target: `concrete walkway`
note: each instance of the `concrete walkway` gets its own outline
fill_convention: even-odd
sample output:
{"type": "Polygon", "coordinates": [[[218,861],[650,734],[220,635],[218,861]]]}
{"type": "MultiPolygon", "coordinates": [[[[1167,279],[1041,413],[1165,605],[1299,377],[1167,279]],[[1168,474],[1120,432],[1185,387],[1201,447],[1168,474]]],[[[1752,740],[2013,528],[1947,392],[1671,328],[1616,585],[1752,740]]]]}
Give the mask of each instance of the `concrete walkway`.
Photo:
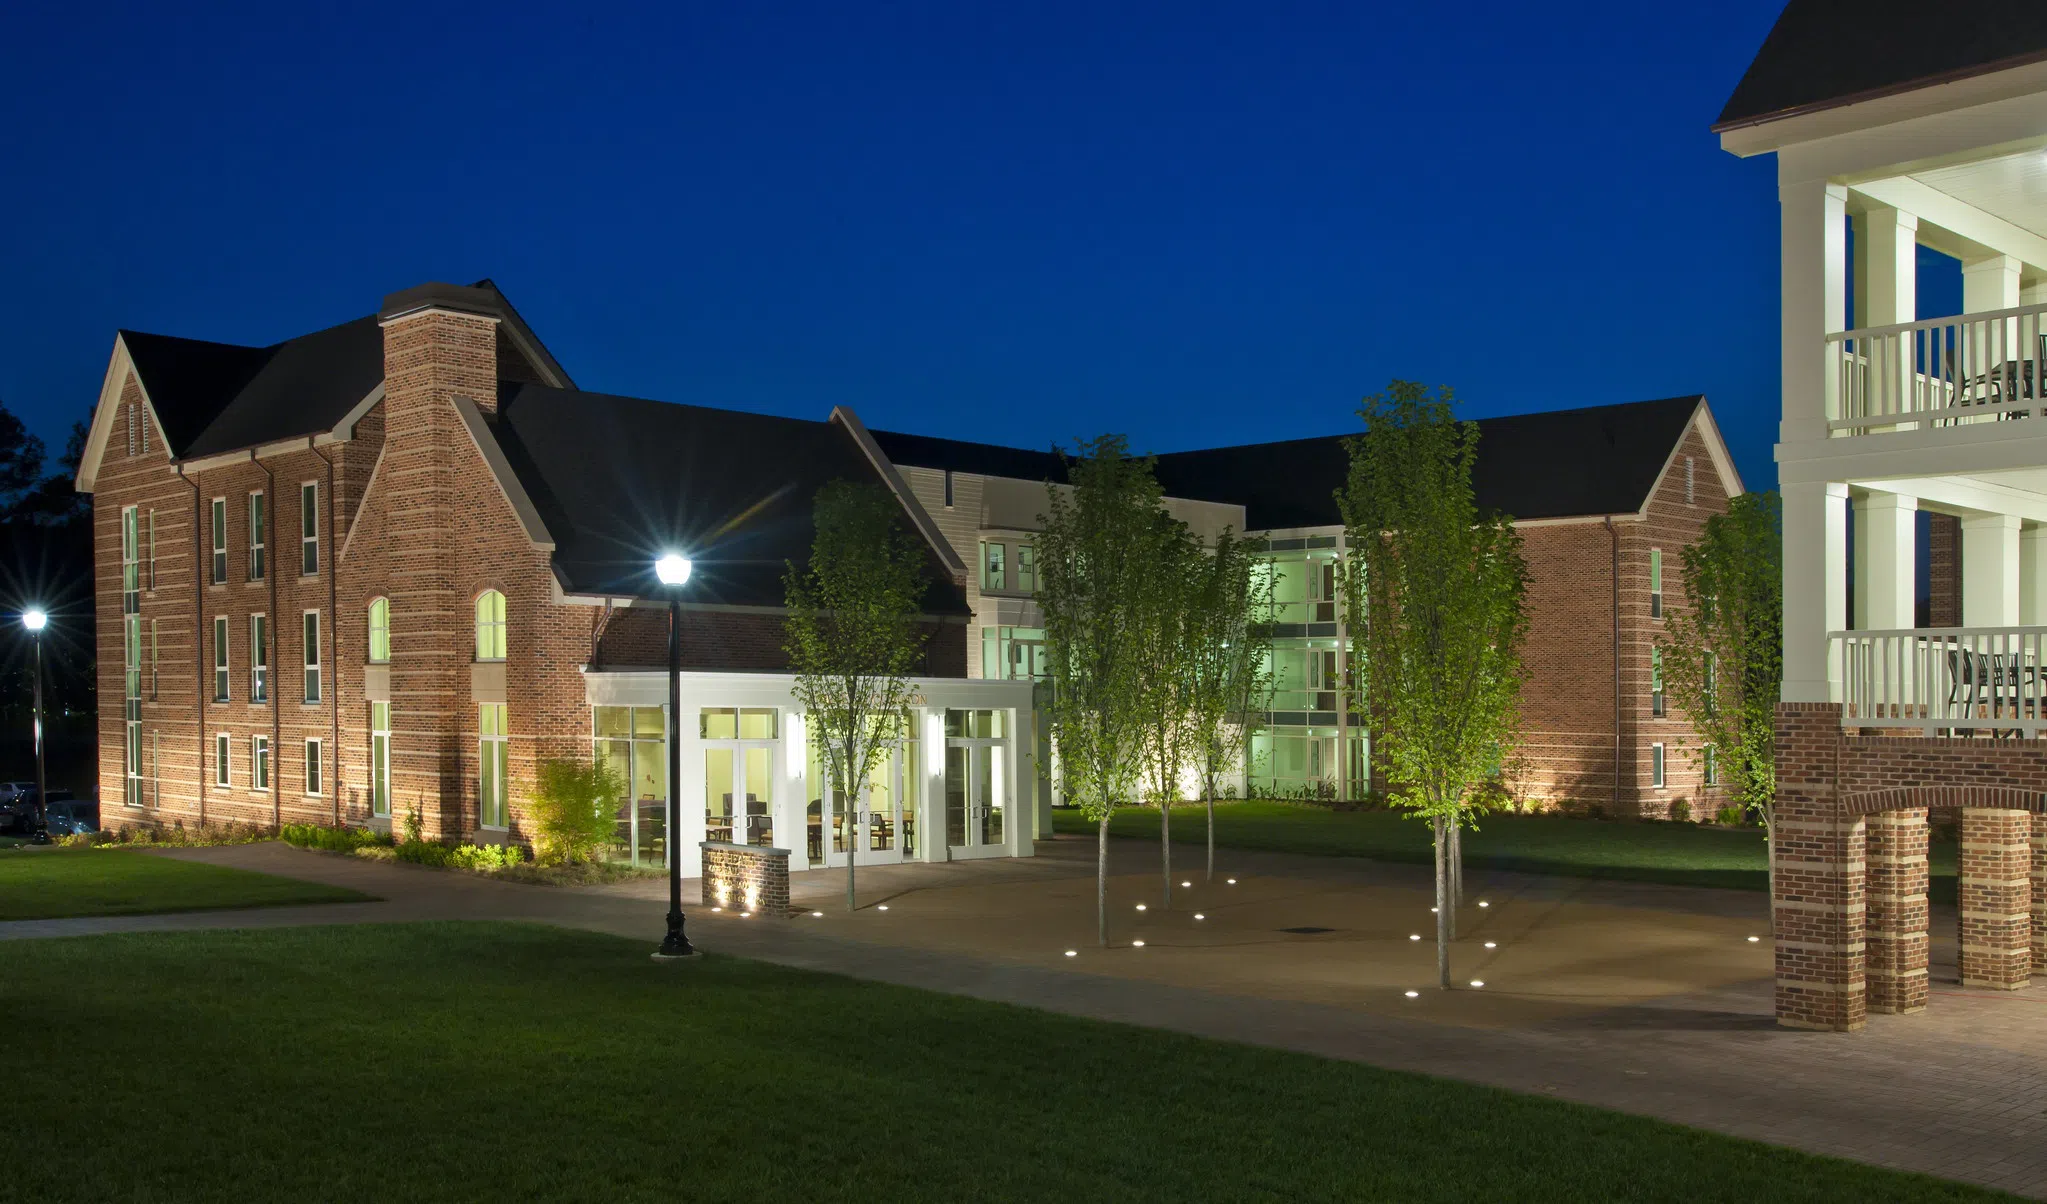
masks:
{"type": "MultiPolygon", "coordinates": [[[[1793,1032],[1774,1027],[1767,974],[1620,1006],[1528,1012],[1506,1023],[1453,1013],[1439,995],[1422,998],[1420,1013],[1207,989],[1125,973],[1108,953],[1068,959],[1001,953],[982,956],[900,935],[873,910],[845,917],[841,871],[799,876],[795,894],[827,914],[819,919],[740,918],[695,907],[696,883],[685,884],[692,939],[704,950],[991,1000],[1340,1058],[1583,1102],[1878,1165],[1924,1172],[2047,1199],[2047,980],[2016,994],[1963,991],[1952,983],[1952,945],[1936,946],[1932,1009],[1916,1016],[1873,1017],[1867,1031],[1849,1035],[1793,1032]]],[[[445,919],[527,920],[659,940],[666,891],[658,881],[601,888],[534,887],[264,844],[164,854],[352,887],[387,901],[243,911],[0,923],[0,939],[93,933],[445,919]]],[[[863,905],[896,899],[894,917],[961,888],[1074,889],[1092,874],[1091,845],[1058,840],[1031,860],[862,870],[863,905]]],[[[1764,899],[1740,892],[1487,874],[1472,876],[1477,891],[1589,907],[1639,909],[1681,922],[1760,924],[1764,899]]],[[[1393,888],[1422,882],[1419,869],[1347,860],[1230,853],[1228,865],[1238,877],[1393,888]]],[[[1118,869],[1156,873],[1155,845],[1118,842],[1118,869]]],[[[1935,932],[1952,932],[1952,915],[1936,911],[1935,932]]]]}

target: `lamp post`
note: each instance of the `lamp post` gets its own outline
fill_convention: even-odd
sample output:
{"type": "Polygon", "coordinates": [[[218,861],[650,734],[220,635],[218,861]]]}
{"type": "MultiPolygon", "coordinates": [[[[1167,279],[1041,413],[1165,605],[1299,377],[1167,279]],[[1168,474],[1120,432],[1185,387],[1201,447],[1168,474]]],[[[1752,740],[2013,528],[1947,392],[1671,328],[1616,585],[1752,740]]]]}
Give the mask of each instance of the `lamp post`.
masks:
{"type": "Polygon", "coordinates": [[[45,780],[42,702],[42,668],[41,645],[42,633],[47,624],[47,614],[39,609],[30,609],[22,614],[23,627],[30,632],[34,643],[34,695],[33,729],[36,764],[37,815],[35,829],[30,841],[35,844],[48,844],[46,784],[45,780]]]}
{"type": "Polygon", "coordinates": [[[654,957],[661,959],[684,958],[696,953],[684,934],[684,917],[681,905],[681,881],[678,839],[681,827],[680,758],[680,682],[681,660],[680,631],[680,595],[691,574],[691,560],[671,552],[659,558],[654,566],[657,578],[667,588],[669,605],[668,654],[669,697],[668,766],[668,802],[665,847],[668,865],[669,901],[666,936],[654,957]]]}

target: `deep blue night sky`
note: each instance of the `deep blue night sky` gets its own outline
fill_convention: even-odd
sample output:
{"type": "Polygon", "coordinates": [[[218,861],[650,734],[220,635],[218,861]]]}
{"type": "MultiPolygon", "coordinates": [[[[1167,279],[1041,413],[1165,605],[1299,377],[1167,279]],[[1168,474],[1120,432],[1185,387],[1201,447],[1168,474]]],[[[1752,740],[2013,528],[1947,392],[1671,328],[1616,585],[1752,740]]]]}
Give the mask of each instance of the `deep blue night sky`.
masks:
{"type": "Polygon", "coordinates": [[[0,397],[54,444],[94,400],[116,327],[261,344],[373,311],[383,294],[427,279],[495,278],[583,388],[813,417],[849,402],[870,425],[1030,446],[1116,429],[1151,451],[1349,431],[1356,399],[1397,376],[1456,386],[1469,417],[1706,392],[1753,487],[1771,484],[1778,360],[1774,162],[1727,157],[1707,129],[1778,12],[1779,0],[1702,5],[1322,5],[671,4],[642,12],[268,4],[242,12],[23,4],[0,27],[0,397]]]}

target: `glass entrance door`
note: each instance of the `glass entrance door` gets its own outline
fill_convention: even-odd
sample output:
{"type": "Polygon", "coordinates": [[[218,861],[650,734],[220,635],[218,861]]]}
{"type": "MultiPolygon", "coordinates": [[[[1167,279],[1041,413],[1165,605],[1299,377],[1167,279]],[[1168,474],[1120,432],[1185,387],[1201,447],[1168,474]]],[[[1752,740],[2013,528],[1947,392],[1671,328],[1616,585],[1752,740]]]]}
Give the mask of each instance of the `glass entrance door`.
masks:
{"type": "Polygon", "coordinates": [[[988,710],[948,710],[946,719],[945,802],[948,847],[955,858],[998,853],[1003,847],[1007,817],[1008,754],[1004,712],[988,710]]]}
{"type": "Polygon", "coordinates": [[[705,708],[702,713],[705,765],[705,840],[765,846],[774,846],[775,782],[773,767],[777,747],[777,713],[770,709],[733,709],[705,708]]]}
{"type": "Polygon", "coordinates": [[[810,806],[811,835],[809,852],[811,863],[843,867],[849,852],[857,852],[858,864],[886,864],[915,859],[918,849],[917,814],[921,784],[917,769],[916,740],[894,741],[874,766],[858,799],[844,800],[831,785],[823,757],[813,750],[810,768],[817,796],[810,806]]]}

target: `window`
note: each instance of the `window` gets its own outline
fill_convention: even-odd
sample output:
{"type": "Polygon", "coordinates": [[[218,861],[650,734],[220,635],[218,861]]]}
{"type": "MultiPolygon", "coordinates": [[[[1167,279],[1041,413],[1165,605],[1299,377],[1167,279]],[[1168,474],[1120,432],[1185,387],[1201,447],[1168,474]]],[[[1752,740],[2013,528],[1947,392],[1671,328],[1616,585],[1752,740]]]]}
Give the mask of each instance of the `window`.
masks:
{"type": "Polygon", "coordinates": [[[252,491],[249,496],[249,581],[259,581],[264,579],[267,567],[266,552],[264,494],[260,491],[252,491]]]}
{"type": "Polygon", "coordinates": [[[267,630],[267,616],[254,614],[251,618],[251,640],[250,657],[251,679],[251,702],[255,704],[268,703],[267,679],[268,659],[267,630]]]}
{"type": "Polygon", "coordinates": [[[121,510],[121,541],[123,606],[124,613],[133,614],[139,610],[139,601],[137,507],[130,506],[121,510]]]}
{"type": "Polygon", "coordinates": [[[156,588],[155,563],[156,555],[156,534],[155,511],[152,507],[148,513],[147,524],[146,588],[153,593],[156,588]]]}
{"type": "Polygon", "coordinates": [[[1702,748],[1702,784],[1709,787],[1718,786],[1719,782],[1717,763],[1717,754],[1715,746],[1708,744],[1702,748]]]}
{"type": "Polygon", "coordinates": [[[1652,716],[1661,717],[1666,714],[1666,706],[1664,689],[1662,648],[1654,646],[1651,650],[1651,694],[1652,716]]]}
{"type": "Polygon", "coordinates": [[[231,741],[228,733],[217,733],[215,740],[215,767],[214,782],[216,786],[225,787],[230,786],[230,753],[231,741]]]}
{"type": "Polygon", "coordinates": [[[158,699],[159,678],[159,653],[158,620],[153,617],[150,621],[150,656],[149,697],[152,702],[158,699]]]}
{"type": "Polygon", "coordinates": [[[1016,549],[1017,589],[1021,592],[1034,594],[1037,586],[1035,571],[1035,550],[1032,544],[1019,544],[1016,549]]]}
{"type": "Polygon", "coordinates": [[[320,621],[319,612],[308,610],[303,616],[304,677],[304,703],[318,703],[321,699],[320,621]]]}
{"type": "Polygon", "coordinates": [[[137,419],[139,430],[141,451],[145,453],[149,452],[149,430],[150,424],[148,412],[144,411],[138,414],[137,419]]]}
{"type": "Polygon", "coordinates": [[[476,660],[481,661],[501,661],[506,659],[507,640],[506,635],[506,609],[504,595],[497,590],[488,590],[478,597],[476,603],[476,660]]]}
{"type": "Polygon", "coordinates": [[[1714,652],[1708,650],[1703,653],[1702,664],[1702,685],[1703,701],[1706,711],[1706,717],[1711,718],[1717,710],[1717,660],[1714,652]]]}
{"type": "Polygon", "coordinates": [[[665,865],[664,829],[666,824],[667,768],[665,751],[666,720],[663,707],[593,707],[595,758],[611,768],[625,788],[625,797],[618,807],[616,825],[616,855],[633,863],[657,866],[665,865]]]}
{"type": "Polygon", "coordinates": [[[1651,787],[1659,789],[1664,788],[1666,784],[1665,771],[1665,745],[1661,743],[1652,743],[1651,748],[1651,787]]]}
{"type": "Polygon", "coordinates": [[[305,794],[318,796],[322,793],[322,741],[318,739],[307,739],[304,744],[305,762],[305,794]]]}
{"type": "Polygon", "coordinates": [[[981,589],[985,591],[1001,591],[1007,588],[1005,565],[1005,545],[999,542],[985,542],[981,543],[982,560],[981,589]]]}
{"type": "Polygon", "coordinates": [[[1685,459],[1685,498],[1687,504],[1695,504],[1696,498],[1695,486],[1696,482],[1694,457],[1687,455],[1685,459]]]}
{"type": "Polygon", "coordinates": [[[506,735],[505,705],[500,704],[480,705],[479,730],[480,745],[479,826],[486,828],[508,828],[507,788],[508,746],[506,735]]]}
{"type": "Polygon", "coordinates": [[[230,695],[229,656],[229,619],[223,616],[216,618],[214,625],[214,702],[228,702],[230,695]]]}
{"type": "Polygon", "coordinates": [[[1663,614],[1663,563],[1661,548],[1651,548],[1650,553],[1650,618],[1659,620],[1663,614]]]}
{"type": "Polygon", "coordinates": [[[136,455],[138,451],[138,429],[139,403],[130,403],[126,408],[127,434],[127,453],[131,456],[136,455]]]}
{"type": "Polygon", "coordinates": [[[375,817],[388,819],[391,815],[390,756],[390,709],[388,703],[370,703],[371,752],[371,814],[375,817]]]}
{"type": "Polygon", "coordinates": [[[268,790],[270,786],[270,746],[269,737],[265,735],[255,735],[252,741],[251,788],[258,790],[268,790]]]}
{"type": "Polygon", "coordinates": [[[367,648],[367,660],[372,663],[388,663],[390,658],[389,629],[389,604],[386,598],[374,598],[369,604],[367,622],[368,631],[367,648]]]}
{"type": "Polygon", "coordinates": [[[700,731],[704,741],[705,839],[772,847],[774,834],[776,738],[779,712],[771,708],[704,708],[700,713],[700,731]]]}
{"type": "Polygon", "coordinates": [[[302,574],[311,575],[318,573],[319,561],[318,536],[318,487],[316,483],[306,483],[301,486],[302,574]]]}
{"type": "Polygon", "coordinates": [[[228,563],[226,521],[226,498],[214,498],[212,502],[212,569],[211,580],[213,584],[226,584],[228,563]]]}

